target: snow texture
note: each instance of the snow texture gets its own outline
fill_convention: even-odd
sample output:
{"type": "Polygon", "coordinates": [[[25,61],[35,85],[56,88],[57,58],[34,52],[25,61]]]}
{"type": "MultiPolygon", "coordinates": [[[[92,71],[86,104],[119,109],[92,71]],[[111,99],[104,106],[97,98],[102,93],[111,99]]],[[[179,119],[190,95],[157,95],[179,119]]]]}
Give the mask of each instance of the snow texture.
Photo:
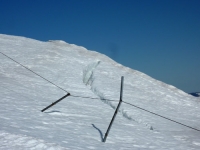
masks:
{"type": "Polygon", "coordinates": [[[109,150],[141,150],[145,149],[160,150],[196,150],[200,149],[200,143],[199,132],[136,108],[123,102],[105,143],[102,140],[107,129],[119,100],[121,76],[124,76],[124,82],[123,101],[133,104],[137,106],[200,130],[200,99],[187,94],[173,86],[166,84],[138,71],[123,66],[104,55],[94,51],[90,51],[85,48],[59,40],[44,42],[23,37],[4,35],[0,34],[0,58],[1,62],[0,69],[0,115],[0,150],[22,150],[26,149],[37,150],[45,149],[52,150],[73,149],[80,150],[91,149],[100,150],[104,149],[109,150]],[[42,109],[65,95],[67,90],[70,94],[78,97],[69,96],[44,112],[41,112],[42,109]],[[5,56],[6,55],[48,80],[60,87],[59,88],[43,79],[5,56]],[[90,97],[98,99],[82,98],[80,97],[90,97]],[[111,99],[117,101],[109,101],[104,99],[111,99]]]}

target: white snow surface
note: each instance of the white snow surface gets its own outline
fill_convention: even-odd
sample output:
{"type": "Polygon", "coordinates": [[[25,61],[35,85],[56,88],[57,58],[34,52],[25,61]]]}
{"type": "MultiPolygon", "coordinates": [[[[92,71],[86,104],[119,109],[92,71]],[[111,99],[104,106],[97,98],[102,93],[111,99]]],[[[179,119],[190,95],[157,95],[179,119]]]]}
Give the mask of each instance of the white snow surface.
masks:
{"type": "Polygon", "coordinates": [[[123,101],[130,103],[181,123],[200,130],[200,103],[199,99],[185,93],[177,88],[154,79],[147,75],[138,71],[123,66],[117,63],[108,57],[95,51],[90,51],[85,48],[57,40],[53,41],[44,42],[22,37],[6,35],[0,34],[0,92],[0,150],[25,150],[23,149],[39,150],[45,149],[52,150],[71,149],[80,150],[91,149],[100,150],[104,149],[109,150],[141,150],[145,149],[160,150],[164,149],[169,150],[186,150],[200,149],[200,133],[197,131],[154,115],[124,103],[122,104],[105,143],[102,140],[117,106],[120,94],[120,84],[121,76],[124,76],[124,82],[123,101]],[[65,90],[75,96],[110,99],[118,101],[110,101],[69,96],[52,107],[43,112],[41,110],[66,94],[65,90]],[[63,89],[58,88],[5,56],[5,54],[63,89]],[[83,83],[84,77],[84,73],[91,82],[83,83]]]}

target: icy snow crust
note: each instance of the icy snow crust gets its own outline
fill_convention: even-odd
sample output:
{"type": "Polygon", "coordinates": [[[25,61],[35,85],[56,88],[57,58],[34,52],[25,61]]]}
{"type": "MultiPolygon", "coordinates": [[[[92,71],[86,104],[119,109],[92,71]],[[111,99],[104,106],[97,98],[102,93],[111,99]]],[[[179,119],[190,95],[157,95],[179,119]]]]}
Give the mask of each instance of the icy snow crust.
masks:
{"type": "MultiPolygon", "coordinates": [[[[104,100],[88,99],[73,97],[68,97],[43,113],[40,111],[45,107],[65,95],[66,93],[7,58],[0,53],[1,66],[0,64],[0,103],[0,149],[47,149],[51,150],[68,149],[95,149],[100,150],[105,149],[110,150],[123,149],[151,149],[156,150],[167,149],[186,150],[200,149],[200,143],[199,132],[158,117],[123,103],[112,127],[108,137],[106,143],[101,142],[118,103],[104,100]]],[[[189,95],[178,89],[172,86],[156,80],[138,71],[123,66],[115,62],[106,56],[63,41],[53,41],[43,42],[22,37],[4,35],[0,34],[0,51],[24,65],[74,95],[79,96],[119,100],[120,84],[121,75],[125,77],[123,100],[130,103],[146,109],[195,128],[200,129],[200,106],[199,99],[189,95]],[[87,84],[83,82],[84,80],[84,74],[87,75],[87,84]]]]}

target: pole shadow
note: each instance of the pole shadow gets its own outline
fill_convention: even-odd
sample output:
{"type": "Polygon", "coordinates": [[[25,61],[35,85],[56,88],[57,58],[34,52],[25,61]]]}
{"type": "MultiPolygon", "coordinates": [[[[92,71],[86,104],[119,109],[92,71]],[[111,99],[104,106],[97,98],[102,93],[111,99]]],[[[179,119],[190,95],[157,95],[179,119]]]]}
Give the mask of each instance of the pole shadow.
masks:
{"type": "Polygon", "coordinates": [[[100,129],[98,128],[93,124],[91,125],[99,132],[101,140],[102,143],[103,141],[103,135],[100,129]]]}

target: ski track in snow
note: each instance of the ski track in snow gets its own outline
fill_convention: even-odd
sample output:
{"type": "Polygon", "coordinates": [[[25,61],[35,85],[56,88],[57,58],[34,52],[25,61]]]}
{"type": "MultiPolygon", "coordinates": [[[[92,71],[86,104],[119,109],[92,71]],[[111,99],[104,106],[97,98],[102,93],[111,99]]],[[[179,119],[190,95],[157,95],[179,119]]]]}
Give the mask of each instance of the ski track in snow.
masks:
{"type": "Polygon", "coordinates": [[[110,122],[118,102],[111,102],[102,100],[102,98],[119,100],[120,80],[121,76],[125,76],[123,100],[130,103],[175,120],[198,129],[200,125],[200,115],[199,111],[200,105],[199,98],[195,98],[172,86],[156,80],[138,71],[123,66],[115,62],[106,56],[73,44],[69,44],[63,41],[53,41],[43,42],[22,37],[4,35],[0,34],[0,52],[4,53],[10,57],[74,95],[88,97],[98,97],[101,99],[88,99],[77,97],[68,97],[43,113],[40,111],[45,107],[57,100],[67,93],[51,84],[7,58],[4,55],[0,54],[1,63],[0,68],[0,99],[1,103],[0,108],[0,149],[31,149],[35,150],[40,149],[56,150],[65,149],[94,149],[98,150],[105,149],[110,150],[123,149],[146,149],[159,150],[163,149],[194,150],[200,149],[199,132],[189,129],[130,106],[123,103],[120,108],[120,112],[116,118],[107,139],[106,143],[102,143],[102,139],[110,122]],[[152,126],[153,130],[149,130],[152,126]]]}

